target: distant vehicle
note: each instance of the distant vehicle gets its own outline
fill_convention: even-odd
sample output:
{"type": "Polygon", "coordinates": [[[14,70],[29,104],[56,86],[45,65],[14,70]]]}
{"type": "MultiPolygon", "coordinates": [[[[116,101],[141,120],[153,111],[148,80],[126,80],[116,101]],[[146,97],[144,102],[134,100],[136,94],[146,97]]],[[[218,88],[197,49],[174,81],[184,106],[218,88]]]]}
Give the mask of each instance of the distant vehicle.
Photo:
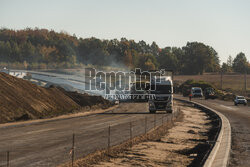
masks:
{"type": "Polygon", "coordinates": [[[192,87],[191,92],[192,97],[203,97],[202,89],[199,87],[192,87]]]}
{"type": "Polygon", "coordinates": [[[208,98],[212,99],[215,99],[217,96],[216,97],[214,88],[210,87],[209,87],[205,89],[204,92],[205,99],[210,99],[208,98]]]}
{"type": "Polygon", "coordinates": [[[148,101],[149,105],[149,109],[150,113],[154,113],[157,111],[164,111],[172,113],[173,109],[173,85],[171,77],[165,76],[166,77],[156,78],[156,81],[152,81],[151,83],[152,83],[151,87],[149,91],[149,95],[150,94],[156,95],[155,96],[153,99],[149,99],[148,101]],[[156,84],[153,83],[155,82],[156,84]]]}
{"type": "Polygon", "coordinates": [[[239,105],[237,104],[242,104],[247,105],[247,101],[244,96],[236,96],[235,100],[234,101],[235,106],[239,105]]]}

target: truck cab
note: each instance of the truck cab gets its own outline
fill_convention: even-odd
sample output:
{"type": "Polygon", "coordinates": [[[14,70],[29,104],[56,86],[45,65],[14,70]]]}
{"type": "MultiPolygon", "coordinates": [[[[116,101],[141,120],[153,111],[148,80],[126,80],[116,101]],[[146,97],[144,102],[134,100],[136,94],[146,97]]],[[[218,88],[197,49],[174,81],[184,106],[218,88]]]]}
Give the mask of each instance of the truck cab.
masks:
{"type": "Polygon", "coordinates": [[[164,111],[172,113],[173,109],[173,85],[171,77],[160,77],[155,80],[151,81],[151,87],[149,91],[149,94],[154,96],[154,98],[150,98],[148,101],[149,105],[149,109],[150,113],[154,113],[157,111],[164,111]]]}

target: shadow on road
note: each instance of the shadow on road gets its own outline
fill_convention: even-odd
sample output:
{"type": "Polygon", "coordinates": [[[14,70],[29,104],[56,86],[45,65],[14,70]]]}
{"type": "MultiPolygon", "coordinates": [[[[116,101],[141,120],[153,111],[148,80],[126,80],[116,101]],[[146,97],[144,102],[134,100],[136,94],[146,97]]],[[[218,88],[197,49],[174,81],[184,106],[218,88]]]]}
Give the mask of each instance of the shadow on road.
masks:
{"type": "Polygon", "coordinates": [[[148,114],[153,115],[162,114],[166,114],[170,115],[171,113],[162,112],[156,113],[142,112],[120,112],[114,113],[110,112],[106,112],[104,113],[99,113],[96,115],[113,115],[117,114],[115,115],[124,114],[148,114]]]}

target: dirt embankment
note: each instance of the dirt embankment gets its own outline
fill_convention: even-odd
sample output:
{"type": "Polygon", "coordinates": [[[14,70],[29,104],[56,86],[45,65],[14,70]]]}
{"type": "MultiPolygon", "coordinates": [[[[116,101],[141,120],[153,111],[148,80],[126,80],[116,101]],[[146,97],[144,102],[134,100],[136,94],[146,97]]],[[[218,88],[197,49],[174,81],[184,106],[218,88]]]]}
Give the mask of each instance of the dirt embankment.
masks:
{"type": "Polygon", "coordinates": [[[187,107],[182,109],[184,117],[182,122],[177,122],[173,128],[169,130],[168,134],[167,134],[158,140],[154,141],[149,141],[140,143],[134,146],[130,149],[105,162],[102,162],[98,164],[92,166],[99,167],[110,167],[121,166],[125,167],[130,166],[169,166],[200,166],[199,164],[201,161],[208,148],[208,144],[205,144],[209,137],[207,133],[208,133],[211,127],[210,122],[207,115],[199,110],[185,106],[187,107]]]}
{"type": "Polygon", "coordinates": [[[106,108],[111,105],[108,101],[98,96],[90,96],[86,94],[81,94],[74,92],[67,92],[60,88],[54,87],[47,88],[43,88],[24,80],[8,75],[4,73],[0,73],[0,123],[12,122],[14,121],[34,119],[54,117],[55,116],[76,112],[83,108],[87,110],[91,108],[106,108]]]}

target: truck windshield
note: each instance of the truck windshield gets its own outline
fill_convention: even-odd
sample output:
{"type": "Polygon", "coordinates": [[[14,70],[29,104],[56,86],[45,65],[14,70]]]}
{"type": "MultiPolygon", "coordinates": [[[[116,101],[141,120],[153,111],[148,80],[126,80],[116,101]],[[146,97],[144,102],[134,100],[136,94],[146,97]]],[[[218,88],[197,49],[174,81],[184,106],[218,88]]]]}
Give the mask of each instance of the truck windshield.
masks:
{"type": "Polygon", "coordinates": [[[155,85],[152,85],[151,88],[151,92],[150,90],[151,94],[171,94],[172,93],[171,89],[171,85],[156,85],[156,89],[155,90],[155,85]]]}
{"type": "Polygon", "coordinates": [[[194,89],[194,93],[201,93],[201,90],[200,89],[196,89],[195,91],[194,89]]]}

